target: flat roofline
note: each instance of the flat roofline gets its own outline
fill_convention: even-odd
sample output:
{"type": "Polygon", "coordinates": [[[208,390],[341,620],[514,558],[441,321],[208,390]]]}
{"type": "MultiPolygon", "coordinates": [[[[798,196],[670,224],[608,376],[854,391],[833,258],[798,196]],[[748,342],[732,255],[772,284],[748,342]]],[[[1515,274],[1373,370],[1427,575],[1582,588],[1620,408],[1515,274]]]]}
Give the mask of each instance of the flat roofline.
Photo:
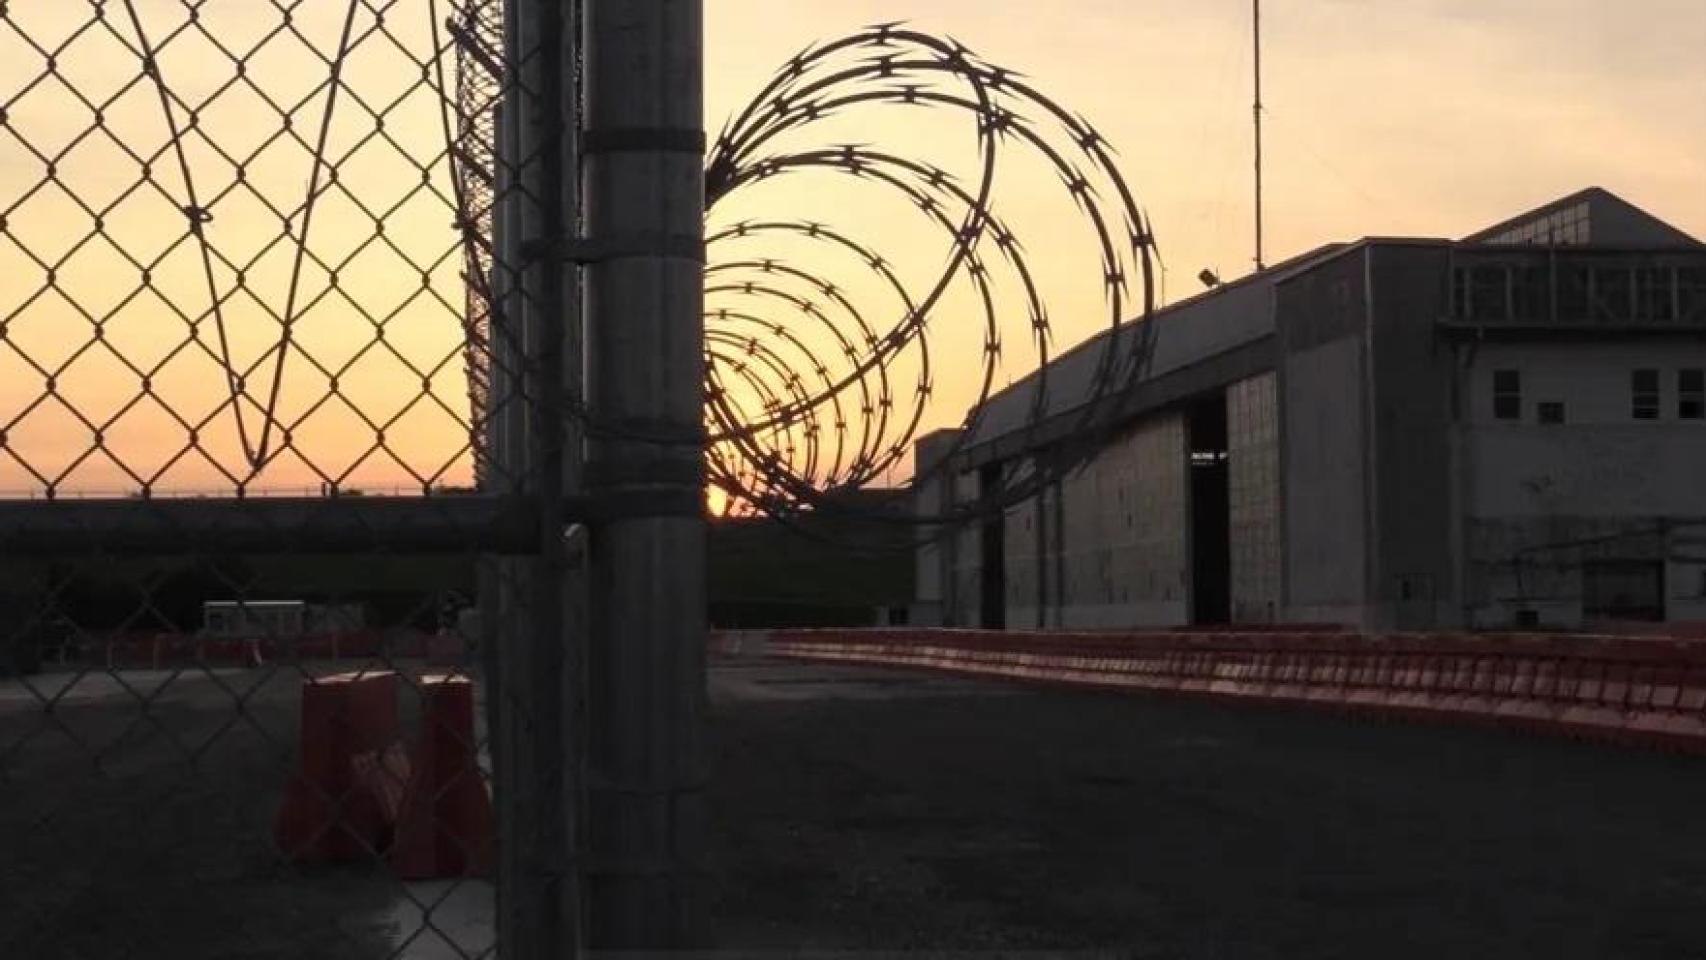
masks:
{"type": "MultiPolygon", "coordinates": [[[[1085,350],[1104,344],[1107,337],[1139,324],[1158,321],[1186,311],[1212,299],[1263,282],[1276,287],[1348,255],[1376,247],[1398,247],[1463,250],[1470,252],[1517,254],[1557,250],[1569,254],[1700,254],[1701,244],[1683,243],[1644,246],[1584,244],[1558,247],[1488,243],[1486,239],[1523,222],[1584,201],[1602,198],[1624,204],[1650,217],[1646,212],[1598,186],[1590,186],[1471,234],[1461,240],[1439,237],[1407,236],[1366,236],[1357,240],[1329,242],[1261,270],[1222,283],[1178,301],[1155,308],[1147,317],[1130,318],[1114,329],[1103,328],[1051,357],[1045,367],[1055,367],[1085,350]]],[[[986,406],[1015,391],[1030,389],[1043,373],[1040,367],[986,398],[986,406]]],[[[1021,427],[974,441],[967,451],[997,443],[1004,437],[1027,428],[1021,427]]],[[[914,445],[943,433],[961,431],[964,427],[949,427],[921,436],[914,445]]],[[[1213,359],[1218,353],[1207,353],[1188,362],[1187,366],[1213,359]]],[[[1068,415],[1085,405],[1079,404],[1050,416],[1068,415]]]]}
{"type": "Polygon", "coordinates": [[[1565,257],[1583,255],[1678,255],[1696,258],[1706,256],[1706,246],[1680,243],[1670,244],[1508,244],[1464,241],[1452,244],[1453,248],[1464,252],[1513,255],[1544,255],[1550,253],[1565,257]]]}
{"type": "Polygon", "coordinates": [[[1351,246],[1355,248],[1374,246],[1403,246],[1433,248],[1454,246],[1457,242],[1447,238],[1412,236],[1381,236],[1363,237],[1351,246]]]}
{"type": "MultiPolygon", "coordinates": [[[[1142,323],[1154,322],[1235,290],[1244,288],[1260,282],[1279,283],[1290,272],[1312,265],[1315,260],[1324,261],[1332,258],[1350,245],[1333,241],[1256,272],[1228,281],[1179,301],[1156,308],[1147,318],[1135,317],[1122,322],[1119,329],[1124,330],[1142,323]]],[[[1053,366],[1099,343],[1116,331],[1108,329],[1102,329],[1053,356],[1047,365],[1053,366]]],[[[1032,371],[1003,389],[990,395],[986,403],[1015,390],[1023,389],[1038,377],[1039,371],[1032,371]]]]}
{"type": "MultiPolygon", "coordinates": [[[[1278,285],[1360,249],[1376,245],[1438,248],[1450,246],[1454,241],[1443,238],[1408,237],[1375,237],[1327,243],[1255,272],[1198,293],[1186,299],[1156,309],[1147,319],[1135,318],[1120,325],[1122,331],[1142,323],[1155,322],[1192,308],[1235,290],[1241,290],[1260,283],[1278,285]]],[[[1053,367],[1083,351],[1102,344],[1112,331],[1104,329],[1082,340],[1051,358],[1047,366],[1053,367]]],[[[1012,392],[1030,387],[1040,376],[1039,368],[986,398],[985,407],[1012,392]]],[[[997,442],[1002,438],[1028,428],[1021,426],[986,437],[980,437],[964,448],[968,451],[997,442]]],[[[1191,359],[1186,366],[1210,361],[1221,354],[1240,349],[1232,346],[1191,359]]],[[[1080,403],[1049,416],[1065,416],[1082,409],[1086,404],[1080,403]]],[[[936,434],[920,437],[916,444],[936,434]]]]}
{"type": "Polygon", "coordinates": [[[1551,245],[1510,244],[1458,241],[1441,238],[1374,236],[1344,244],[1341,249],[1304,264],[1291,271],[1288,276],[1275,279],[1276,284],[1290,280],[1360,251],[1377,247],[1398,247],[1453,250],[1469,253],[1508,256],[1533,256],[1554,253],[1564,257],[1576,256],[1661,255],[1698,258],[1706,255],[1701,246],[1680,243],[1657,245],[1620,245],[1601,244],[1551,245]]]}
{"type": "Polygon", "coordinates": [[[1138,419],[1177,402],[1192,394],[1186,385],[1203,370],[1219,367],[1234,380],[1274,369],[1274,334],[1268,333],[1256,339],[1208,353],[1186,365],[1146,379],[1127,388],[1049,415],[1035,423],[972,443],[959,450],[955,459],[956,469],[966,469],[1051,445],[1072,433],[1061,429],[1062,424],[1074,424],[1087,415],[1087,408],[1100,407],[1107,409],[1113,416],[1097,426],[1118,430],[1138,419]],[[1011,438],[1022,435],[1033,442],[1014,445],[1011,438]]]}
{"type": "MultiPolygon", "coordinates": [[[[1286,274],[1311,265],[1315,262],[1331,259],[1353,244],[1342,241],[1335,241],[1323,244],[1258,271],[1224,282],[1179,301],[1157,309],[1150,319],[1158,319],[1172,312],[1183,310],[1231,291],[1239,289],[1261,282],[1277,282],[1286,274]]],[[[1140,322],[1135,317],[1131,322],[1140,322]]]]}

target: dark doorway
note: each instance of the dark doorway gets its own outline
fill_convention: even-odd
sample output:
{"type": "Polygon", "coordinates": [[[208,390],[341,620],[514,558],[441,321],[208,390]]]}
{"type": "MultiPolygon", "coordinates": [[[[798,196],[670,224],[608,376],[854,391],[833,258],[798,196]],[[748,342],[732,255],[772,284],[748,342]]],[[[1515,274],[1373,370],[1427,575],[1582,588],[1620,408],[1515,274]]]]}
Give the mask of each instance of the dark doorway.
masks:
{"type": "MultiPolygon", "coordinates": [[[[986,629],[1005,629],[1005,515],[1002,510],[987,511],[981,523],[980,544],[981,548],[980,617],[981,626],[986,629]]],[[[994,496],[1001,488],[1000,465],[992,464],[980,470],[980,486],[984,497],[994,496]]]]}
{"type": "Polygon", "coordinates": [[[1224,393],[1218,393],[1193,403],[1188,414],[1188,437],[1191,510],[1193,623],[1201,624],[1221,624],[1231,621],[1231,564],[1227,411],[1224,393]]]}

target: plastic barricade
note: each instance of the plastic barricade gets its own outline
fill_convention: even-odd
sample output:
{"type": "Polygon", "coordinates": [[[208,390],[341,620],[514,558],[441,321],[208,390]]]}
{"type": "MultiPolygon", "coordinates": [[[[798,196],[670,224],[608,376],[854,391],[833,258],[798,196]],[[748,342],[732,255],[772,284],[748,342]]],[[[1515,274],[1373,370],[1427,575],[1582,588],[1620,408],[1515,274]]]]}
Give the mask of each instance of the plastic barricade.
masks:
{"type": "Polygon", "coordinates": [[[493,866],[494,816],[487,786],[479,768],[475,735],[473,682],[458,674],[429,674],[421,680],[422,728],[410,754],[411,775],[402,799],[390,861],[397,874],[404,879],[416,880],[490,874],[493,866]]]}
{"type": "Polygon", "coordinates": [[[339,674],[305,682],[302,689],[299,740],[299,768],[290,780],[274,822],[274,839],[286,859],[300,863],[330,863],[356,861],[381,854],[389,847],[396,814],[396,793],[390,783],[405,775],[394,747],[399,739],[397,674],[384,671],[339,674]]]}

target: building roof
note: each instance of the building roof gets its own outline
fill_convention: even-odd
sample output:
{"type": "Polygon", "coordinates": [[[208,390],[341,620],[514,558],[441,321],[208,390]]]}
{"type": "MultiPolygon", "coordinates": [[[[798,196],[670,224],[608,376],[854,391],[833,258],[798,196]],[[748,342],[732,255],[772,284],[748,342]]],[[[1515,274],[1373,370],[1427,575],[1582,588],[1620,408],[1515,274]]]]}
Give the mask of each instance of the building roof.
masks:
{"type": "MultiPolygon", "coordinates": [[[[1040,370],[991,395],[973,421],[966,448],[992,442],[1042,420],[1079,410],[1094,399],[1096,379],[1109,337],[1118,334],[1116,357],[1123,357],[1138,335],[1150,338],[1148,360],[1138,379],[1147,381],[1274,334],[1273,290],[1277,284],[1344,254],[1369,245],[1413,244],[1444,245],[1453,242],[1442,238],[1378,237],[1347,243],[1330,243],[1259,272],[1221,284],[1180,302],[1157,308],[1147,321],[1131,321],[1114,330],[1104,330],[1067,349],[1040,370]],[[1040,418],[1033,413],[1039,388],[1044,391],[1040,418]]],[[[1574,243],[1593,246],[1699,248],[1700,242],[1600,187],[1588,187],[1466,237],[1462,244],[1530,243],[1502,237],[1565,212],[1587,221],[1574,243]]]]}
{"type": "Polygon", "coordinates": [[[1552,201],[1465,237],[1462,242],[1468,244],[1523,243],[1641,247],[1652,246],[1701,246],[1700,241],[1601,187],[1592,186],[1552,201]],[[1583,229],[1575,229],[1577,217],[1583,229]]]}
{"type": "MultiPolygon", "coordinates": [[[[1347,245],[1334,242],[1255,273],[1226,282],[1187,299],[1155,309],[1146,321],[1134,319],[1118,327],[1115,358],[1124,357],[1138,335],[1150,337],[1148,361],[1139,378],[1147,380],[1273,333],[1273,315],[1269,305],[1274,284],[1339,252],[1347,245]]],[[[1042,416],[1051,417],[1076,410],[1094,399],[1097,376],[1113,329],[1107,329],[1083,340],[1052,359],[1044,370],[1035,371],[988,398],[966,442],[972,445],[1024,428],[1031,420],[1037,391],[1044,390],[1042,416]]]]}

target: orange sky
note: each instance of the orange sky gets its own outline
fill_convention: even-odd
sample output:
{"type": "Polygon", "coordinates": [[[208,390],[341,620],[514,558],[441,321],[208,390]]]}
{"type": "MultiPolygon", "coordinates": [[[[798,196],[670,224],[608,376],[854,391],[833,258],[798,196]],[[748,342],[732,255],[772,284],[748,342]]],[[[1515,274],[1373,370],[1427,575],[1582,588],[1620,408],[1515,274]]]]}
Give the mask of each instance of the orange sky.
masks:
{"type": "MultiPolygon", "coordinates": [[[[1591,183],[1607,187],[1699,237],[1706,232],[1706,2],[1682,0],[1270,0],[1265,11],[1269,261],[1333,240],[1376,234],[1455,236],[1591,183]]],[[[1050,95],[1091,119],[1114,145],[1159,235],[1171,300],[1193,294],[1202,266],[1232,277],[1250,268],[1250,39],[1247,0],[1059,0],[1046,4],[983,0],[707,0],[707,126],[714,130],[785,58],[812,41],[892,18],[957,37],[988,59],[1021,70],[1050,95]]],[[[459,365],[437,366],[456,349],[456,316],[443,304],[410,297],[421,275],[381,250],[353,262],[341,283],[369,311],[402,307],[387,351],[362,354],[343,381],[350,405],[309,412],[326,376],[293,362],[280,408],[306,420],[298,439],[325,472],[371,486],[409,481],[395,459],[370,459],[362,415],[393,423],[387,442],[417,474],[440,472],[459,447],[453,417],[439,406],[408,404],[421,390],[415,367],[433,372],[434,393],[460,410],[459,365]]],[[[119,303],[137,285],[131,268],[111,251],[89,250],[59,269],[61,293],[35,300],[14,317],[5,339],[41,358],[60,359],[88,338],[89,324],[65,300],[113,315],[108,335],[127,356],[155,355],[186,328],[154,303],[119,303]]],[[[351,191],[376,207],[398,203],[404,250],[429,270],[433,292],[454,301],[456,264],[439,259],[454,243],[441,200],[407,190],[414,144],[373,145],[348,162],[351,191]]],[[[14,212],[0,246],[0,314],[19,310],[41,284],[41,271],[18,247],[63,249],[85,227],[75,206],[49,192],[14,212]]],[[[1080,258],[1065,233],[1071,223],[1045,209],[1051,185],[1041,179],[1012,206],[1033,252],[1050,251],[1044,279],[1058,280],[1057,347],[1098,326],[1096,298],[1069,284],[1080,258]]],[[[100,457],[73,468],[89,430],[63,410],[42,409],[13,425],[5,444],[82,489],[126,489],[132,482],[100,457]]],[[[10,100],[43,66],[15,32],[19,26],[63,40],[91,8],[79,1],[16,5],[0,30],[0,99],[10,100]]],[[[230,306],[237,352],[255,353],[273,339],[286,261],[271,254],[247,278],[255,294],[230,306]]],[[[158,471],[183,442],[181,429],[157,411],[135,410],[105,435],[115,457],[158,471]]],[[[11,104],[7,125],[38,144],[63,143],[89,124],[63,92],[41,90],[11,104]]],[[[136,391],[133,376],[97,351],[58,384],[80,409],[113,413],[136,391]]],[[[236,260],[256,255],[280,222],[239,191],[217,205],[214,240],[236,260]]],[[[316,353],[348,361],[372,339],[348,303],[330,298],[298,321],[316,353]]],[[[135,179],[134,165],[108,147],[88,146],[61,163],[56,174],[79,193],[112,197],[135,179]]],[[[115,91],[135,73],[121,47],[94,41],[60,57],[60,69],[78,86],[115,91]]],[[[171,205],[157,196],[120,205],[108,227],[161,254],[175,237],[171,205]]],[[[352,78],[378,102],[404,90],[411,66],[378,41],[352,61],[352,78]]],[[[368,222],[361,210],[335,197],[318,214],[316,253],[329,258],[348,253],[368,222]]],[[[40,373],[0,346],[0,422],[12,420],[43,390],[40,373]]],[[[179,389],[176,404],[212,409],[219,372],[206,358],[163,371],[158,389],[179,389]]],[[[0,132],[0,207],[42,179],[41,165],[10,132],[0,132]]],[[[221,82],[222,62],[210,50],[187,44],[162,62],[173,83],[202,92],[221,82]]],[[[204,119],[220,141],[258,142],[271,118],[252,103],[230,102],[204,119]]],[[[259,37],[277,12],[246,0],[210,0],[206,14],[234,39],[259,37]]],[[[157,149],[164,140],[157,106],[140,87],[105,119],[157,149]]],[[[250,174],[278,194],[301,194],[308,169],[300,150],[277,152],[250,174]]],[[[393,113],[389,129],[417,133],[420,158],[435,154],[436,110],[419,96],[393,113]]],[[[177,252],[154,277],[174,301],[203,301],[196,260],[177,252]]],[[[938,148],[936,132],[902,119],[862,135],[904,153],[938,148]]],[[[931,425],[962,416],[975,363],[943,374],[931,425]]],[[[943,356],[971,359],[979,337],[950,307],[938,321],[943,356]]],[[[300,28],[323,48],[335,34],[341,1],[305,5],[300,28]]],[[[311,74],[299,52],[272,51],[271,84],[297,91],[311,74]]],[[[402,0],[386,20],[398,37],[423,39],[425,0],[402,0]]],[[[874,230],[884,228],[883,215],[831,192],[809,197],[874,230]]],[[[182,16],[180,0],[138,0],[146,22],[159,34],[182,16]]],[[[205,191],[232,178],[230,167],[204,150],[191,150],[205,191]]],[[[0,454],[0,493],[37,486],[14,459],[0,454]]],[[[167,470],[169,484],[221,486],[206,464],[167,470]]],[[[940,260],[940,247],[905,235],[889,238],[926,267],[940,260]]],[[[277,483],[314,483],[316,472],[292,462],[267,477],[277,483]]],[[[792,209],[801,193],[750,197],[750,210],[792,209]]],[[[207,444],[223,459],[236,451],[230,426],[212,427],[207,444]]],[[[1029,356],[1014,350],[996,383],[1022,373],[1029,356]]],[[[352,146],[365,131],[356,122],[333,133],[352,146]]],[[[324,292],[325,271],[309,267],[310,284],[324,292]]],[[[465,477],[465,459],[441,476],[449,482],[465,477]]]]}
{"type": "MultiPolygon", "coordinates": [[[[1584,186],[1600,184],[1700,237],[1706,230],[1706,2],[1679,0],[1269,0],[1264,9],[1269,260],[1276,260],[1327,241],[1379,234],[1457,236],[1584,186]]],[[[1252,256],[1250,3],[1246,0],[929,0],[712,0],[708,5],[708,114],[719,117],[797,47],[858,25],[902,18],[922,29],[951,34],[989,59],[1021,70],[1057,99],[1088,116],[1120,150],[1126,173],[1151,211],[1170,270],[1171,297],[1190,295],[1203,265],[1233,276],[1248,270],[1252,256]]]]}

